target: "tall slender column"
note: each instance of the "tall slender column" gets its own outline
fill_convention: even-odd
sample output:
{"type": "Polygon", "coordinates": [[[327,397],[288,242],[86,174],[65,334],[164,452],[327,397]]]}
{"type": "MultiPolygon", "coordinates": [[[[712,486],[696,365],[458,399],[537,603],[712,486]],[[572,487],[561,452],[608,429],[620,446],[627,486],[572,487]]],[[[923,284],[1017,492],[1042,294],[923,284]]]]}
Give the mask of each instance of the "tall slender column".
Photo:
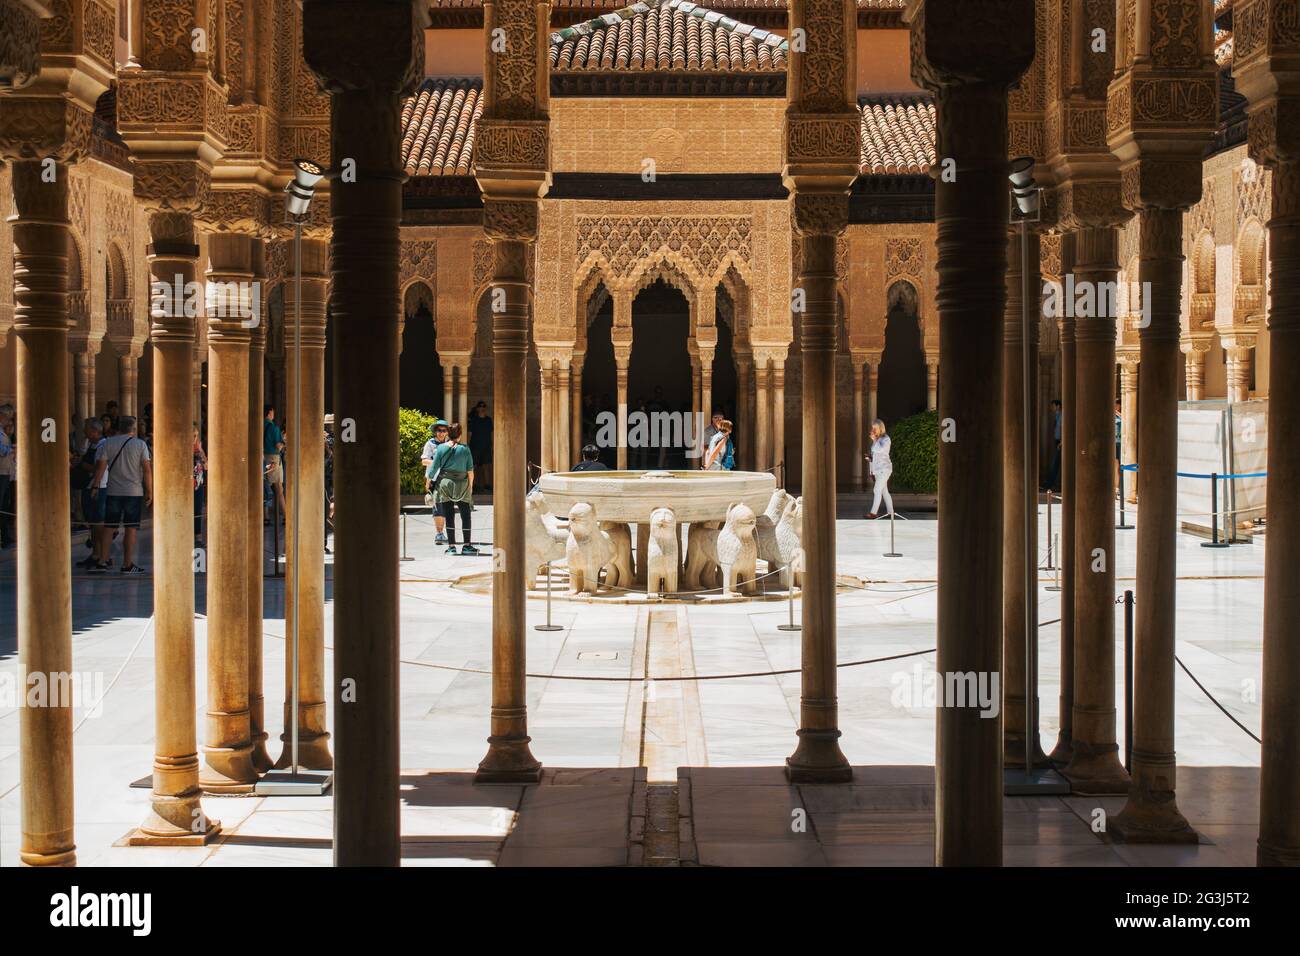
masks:
{"type": "Polygon", "coordinates": [[[737,355],[736,360],[737,382],[737,425],[739,433],[739,466],[743,469],[752,470],[755,438],[753,426],[752,401],[752,359],[737,355]]]}
{"type": "MultiPolygon", "coordinates": [[[[1138,408],[1139,356],[1131,351],[1125,351],[1119,358],[1119,370],[1121,405],[1121,458],[1124,465],[1137,463],[1138,408]]],[[[1126,502],[1136,502],[1136,475],[1132,472],[1125,472],[1123,478],[1126,502]]]]}
{"type": "Polygon", "coordinates": [[[252,282],[252,237],[244,235],[217,232],[209,237],[208,302],[209,387],[213,413],[208,424],[208,449],[211,466],[208,475],[207,566],[207,710],[202,787],[211,793],[249,792],[259,775],[252,756],[249,686],[248,581],[242,570],[247,557],[247,465],[249,421],[240,411],[248,396],[248,329],[242,314],[251,302],[239,292],[252,282]]]}
{"type": "Polygon", "coordinates": [[[569,454],[566,459],[566,468],[580,459],[583,442],[582,428],[583,424],[582,383],[583,365],[584,357],[582,353],[574,353],[571,366],[571,403],[570,422],[571,434],[569,454]]]}
{"type": "Polygon", "coordinates": [[[872,353],[868,360],[867,371],[867,424],[873,422],[878,416],[878,400],[879,374],[881,357],[881,353],[872,353]]]}
{"type": "Polygon", "coordinates": [[[400,857],[399,782],[399,723],[398,460],[392,452],[398,421],[399,232],[403,175],[400,158],[402,100],[423,72],[422,16],[411,5],[350,0],[315,0],[303,8],[303,45],[306,62],[331,95],[331,166],[339,169],[346,160],[355,162],[356,181],[336,183],[329,196],[333,231],[331,250],[332,306],[336,355],[345,356],[335,383],[335,414],[343,439],[334,445],[335,511],[334,644],[334,858],[337,865],[397,865],[400,857]]]}
{"type": "MultiPolygon", "coordinates": [[[[1255,27],[1235,47],[1233,71],[1238,90],[1248,98],[1250,157],[1272,170],[1272,203],[1269,222],[1269,413],[1273,422],[1294,423],[1300,419],[1300,379],[1294,372],[1300,364],[1300,76],[1294,68],[1300,49],[1295,23],[1295,5],[1284,0],[1244,0],[1235,14],[1255,27]]],[[[1300,507],[1293,490],[1300,486],[1300,444],[1284,440],[1269,442],[1267,468],[1269,543],[1266,554],[1263,644],[1262,750],[1260,784],[1260,821],[1257,857],[1260,866],[1300,866],[1300,708],[1300,590],[1295,587],[1295,572],[1300,563],[1300,507]]]]}
{"type": "Polygon", "coordinates": [[[17,354],[17,481],[23,497],[17,514],[18,642],[23,694],[44,687],[42,706],[19,707],[21,838],[19,857],[24,866],[75,866],[73,767],[73,702],[64,694],[52,696],[73,671],[67,455],[68,335],[68,165],[56,164],[52,181],[43,181],[44,164],[37,159],[12,162],[13,218],[14,335],[17,354]],[[45,440],[52,428],[57,440],[45,440]]]}
{"type": "Polygon", "coordinates": [[[632,325],[632,311],[633,293],[625,289],[612,292],[614,304],[614,324],[611,330],[611,339],[615,356],[616,370],[617,455],[615,464],[619,470],[625,470],[628,466],[627,439],[628,427],[627,388],[633,332],[632,325]]]}
{"type": "Polygon", "coordinates": [[[190,404],[192,419],[191,426],[196,423],[202,428],[205,424],[203,376],[204,352],[198,348],[198,337],[196,333],[196,347],[192,354],[191,374],[192,387],[190,404]]]}
{"type": "Polygon", "coordinates": [[[854,354],[852,358],[853,382],[852,467],[851,471],[853,491],[861,492],[864,487],[864,451],[863,438],[865,426],[864,417],[864,362],[858,354],[854,354]]]}
{"type": "Polygon", "coordinates": [[[454,420],[455,396],[455,388],[458,369],[456,365],[445,359],[442,363],[443,373],[443,406],[441,412],[441,417],[448,422],[454,420]]]}
{"type": "MultiPolygon", "coordinates": [[[[1062,310],[1059,326],[1061,398],[1061,433],[1059,455],[1059,479],[1061,494],[1059,548],[1056,555],[1061,568],[1060,659],[1060,691],[1058,709],[1059,732],[1057,741],[1050,755],[1059,768],[1068,764],[1072,755],[1073,743],[1075,599],[1074,585],[1075,495],[1075,447],[1076,367],[1075,320],[1072,310],[1062,310]]],[[[1060,237],[1062,281],[1073,273],[1076,243],[1073,232],[1064,232],[1060,237]]]]}
{"type": "Polygon", "coordinates": [[[1246,343],[1240,341],[1251,337],[1235,335],[1229,339],[1225,338],[1227,399],[1230,402],[1243,402],[1249,399],[1251,357],[1254,347],[1253,340],[1246,343]]]}
{"type": "MultiPolygon", "coordinates": [[[[1003,732],[1004,764],[1009,767],[1024,766],[1026,726],[1032,728],[1034,766],[1047,760],[1041,750],[1037,723],[1038,697],[1025,701],[1026,640],[1037,642],[1038,634],[1026,635],[1026,601],[1037,601],[1038,594],[1026,592],[1026,561],[1037,562],[1037,553],[1025,554],[1026,522],[1030,524],[1028,540],[1037,541],[1037,515],[1026,515],[1025,460],[1025,414],[1024,351],[1032,353],[1031,374],[1037,373],[1038,323],[1042,303],[1028,304],[1035,321],[1029,322],[1029,338],[1025,341],[1024,289],[1041,290],[1039,236],[1031,232],[1024,237],[1029,275],[1026,282],[1022,265],[1022,238],[1018,227],[1013,227],[1007,243],[1006,304],[1002,341],[1003,381],[1002,448],[1003,466],[1003,693],[1004,697],[1003,732]]],[[[1031,399],[1029,421],[1037,421],[1037,378],[1029,383],[1031,399]]],[[[1038,434],[1034,433],[1032,447],[1036,448],[1038,434]]],[[[1033,684],[1036,693],[1037,683],[1035,674],[1033,684]]]]}
{"type": "MultiPolygon", "coordinates": [[[[785,358],[774,358],[771,373],[773,436],[772,467],[776,473],[779,481],[788,482],[789,474],[786,465],[785,430],[786,407],[785,400],[785,358]]],[[[833,403],[828,412],[833,421],[835,413],[833,403]]],[[[834,460],[833,455],[830,460],[832,464],[832,485],[833,483],[834,460]]]]}
{"type": "MultiPolygon", "coordinates": [[[[285,542],[297,540],[302,562],[296,564],[293,546],[286,547],[286,581],[298,580],[298,688],[298,766],[314,770],[332,770],[334,760],[329,750],[325,700],[324,463],[324,360],[329,279],[329,246],[320,238],[302,239],[301,420],[295,420],[297,370],[292,354],[296,293],[292,278],[284,286],[285,345],[287,350],[288,396],[285,410],[290,440],[286,468],[294,475],[293,453],[297,450],[302,457],[299,474],[301,525],[296,524],[292,504],[286,519],[285,542]]],[[[281,768],[291,766],[292,655],[285,655],[284,731],[281,736],[282,752],[275,765],[281,768]]],[[[294,614],[293,601],[285,600],[285,635],[293,634],[294,614]]]]}
{"type": "Polygon", "coordinates": [[[759,471],[767,471],[771,469],[771,450],[772,444],[771,431],[770,372],[768,357],[765,352],[755,352],[755,410],[755,453],[754,470],[759,471]]]}
{"type": "MultiPolygon", "coordinates": [[[[836,484],[835,479],[835,359],[837,343],[835,246],[837,237],[847,222],[847,195],[840,193],[796,193],[793,199],[795,224],[802,250],[802,267],[796,283],[805,291],[806,310],[801,317],[803,424],[802,484],[806,570],[803,591],[802,669],[798,747],[786,761],[787,775],[794,782],[838,782],[851,780],[853,772],[839,746],[836,654],[835,559],[836,484]]],[[[782,457],[780,441],[784,402],[775,403],[777,445],[775,466],[782,457]]],[[[774,360],[774,392],[783,394],[783,361],[774,360]]]]}
{"type": "Polygon", "coordinates": [[[263,596],[266,561],[263,519],[264,463],[263,428],[264,357],[266,333],[265,244],[259,240],[253,243],[252,267],[255,281],[261,283],[260,313],[255,324],[249,329],[248,368],[248,392],[246,400],[247,448],[245,476],[246,491],[245,534],[246,559],[243,571],[246,579],[246,632],[248,639],[250,737],[254,767],[261,773],[271,769],[273,764],[267,749],[268,734],[265,728],[263,629],[263,596]]]}
{"type": "Polygon", "coordinates": [[[119,407],[121,415],[137,416],[138,392],[138,361],[142,351],[141,347],[132,346],[130,350],[118,358],[119,392],[119,407]]]}
{"type": "Polygon", "coordinates": [[[96,386],[95,382],[96,358],[99,348],[99,343],[90,341],[83,335],[72,352],[74,358],[75,374],[74,388],[76,397],[76,411],[78,423],[95,416],[96,386]]]}
{"type": "Polygon", "coordinates": [[[554,466],[556,471],[566,471],[571,465],[570,456],[568,452],[570,428],[570,369],[567,363],[562,360],[557,372],[557,400],[558,423],[554,438],[556,449],[554,466]]]}
{"type": "Polygon", "coordinates": [[[1074,334],[1076,360],[1074,582],[1074,693],[1071,760],[1063,772],[1070,779],[1074,792],[1093,794],[1124,793],[1129,779],[1119,760],[1116,730],[1115,670],[1115,616],[1114,425],[1116,304],[1112,293],[1118,272],[1118,230],[1110,225],[1080,228],[1075,234],[1075,286],[1083,296],[1095,295],[1093,309],[1076,310],[1074,334]]]}
{"type": "MultiPolygon", "coordinates": [[[[1033,60],[1035,19],[1031,0],[1010,0],[983,4],[984,23],[998,23],[998,31],[971,38],[970,24],[956,0],[924,0],[912,21],[913,77],[937,94],[939,152],[956,174],[936,181],[936,202],[939,335],[938,394],[940,420],[955,429],[954,440],[941,442],[939,466],[938,621],[937,670],[940,676],[955,674],[1000,675],[1002,668],[1002,497],[970,495],[968,488],[998,488],[1002,480],[1002,347],[1000,331],[1006,304],[1006,226],[1008,219],[1008,88],[1033,60]],[[982,56],[974,62],[964,52],[979,42],[982,56]]],[[[936,862],[940,865],[1000,865],[1002,858],[1002,721],[966,701],[948,700],[938,709],[936,761],[936,862]]]]}
{"type": "MultiPolygon", "coordinates": [[[[1121,36],[1116,56],[1116,73],[1109,87],[1108,144],[1121,163],[1123,203],[1139,217],[1139,279],[1150,317],[1139,329],[1141,374],[1138,386],[1138,440],[1142,461],[1138,476],[1137,556],[1132,777],[1125,808],[1110,824],[1115,840],[1166,843],[1195,842],[1198,838],[1177,808],[1174,704],[1177,565],[1177,372],[1183,267],[1183,214],[1202,198],[1203,153],[1215,135],[1219,97],[1218,71],[1211,47],[1213,5],[1187,0],[1158,15],[1139,19],[1132,36],[1121,36]],[[1151,115],[1152,105],[1143,92],[1163,88],[1180,103],[1176,125],[1151,115]]],[[[1249,45],[1269,31],[1256,19],[1254,30],[1240,30],[1249,45]]],[[[1252,127],[1249,142],[1258,144],[1258,130],[1252,127]]]]}
{"type": "Polygon", "coordinates": [[[933,411],[938,408],[939,371],[939,358],[927,352],[926,364],[927,374],[927,410],[933,411]]]}
{"type": "Polygon", "coordinates": [[[555,411],[555,386],[556,378],[554,360],[548,356],[542,358],[540,371],[541,399],[541,468],[544,473],[556,472],[555,461],[555,430],[557,426],[557,417],[555,411]]]}
{"type": "Polygon", "coordinates": [[[458,398],[458,421],[467,428],[469,412],[468,406],[469,394],[468,390],[469,366],[468,361],[457,362],[456,370],[458,398]]]}
{"type": "Polygon", "coordinates": [[[1204,399],[1204,381],[1205,359],[1210,347],[1210,342],[1201,338],[1193,338],[1186,345],[1184,352],[1184,365],[1185,397],[1187,401],[1199,401],[1204,399]]]}
{"type": "MultiPolygon", "coordinates": [[[[150,814],[129,840],[136,845],[203,843],[217,832],[219,824],[204,817],[199,801],[199,763],[197,754],[194,628],[193,508],[191,412],[195,323],[174,295],[165,293],[152,298],[154,440],[153,449],[154,509],[155,754],[150,814]]],[[[150,216],[151,244],[148,251],[150,275],[160,292],[195,280],[198,249],[194,220],[189,212],[153,211],[150,216]]]]}

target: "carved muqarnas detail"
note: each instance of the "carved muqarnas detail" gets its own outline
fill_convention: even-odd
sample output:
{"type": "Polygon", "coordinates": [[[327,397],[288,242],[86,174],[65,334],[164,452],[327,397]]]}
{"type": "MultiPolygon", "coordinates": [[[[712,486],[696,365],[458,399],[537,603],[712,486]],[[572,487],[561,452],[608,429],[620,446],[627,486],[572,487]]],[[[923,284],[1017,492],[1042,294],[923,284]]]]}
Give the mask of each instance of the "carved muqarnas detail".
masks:
{"type": "Polygon", "coordinates": [[[483,225],[484,231],[490,238],[506,240],[531,240],[536,238],[538,218],[538,202],[490,200],[485,203],[483,225]]]}
{"type": "Polygon", "coordinates": [[[795,231],[802,235],[820,235],[837,234],[846,227],[848,219],[848,193],[826,194],[796,194],[793,203],[793,223],[795,231]]]}
{"type": "Polygon", "coordinates": [[[585,265],[593,254],[602,257],[610,266],[614,278],[626,278],[640,264],[665,248],[686,259],[704,276],[716,275],[725,260],[732,255],[747,263],[751,261],[751,220],[747,217],[706,216],[700,217],[656,217],[578,216],[575,223],[577,234],[577,262],[585,265]]]}
{"type": "Polygon", "coordinates": [[[399,286],[403,287],[413,279],[419,278],[431,284],[436,280],[436,240],[406,240],[401,243],[401,256],[399,276],[399,286]]]}

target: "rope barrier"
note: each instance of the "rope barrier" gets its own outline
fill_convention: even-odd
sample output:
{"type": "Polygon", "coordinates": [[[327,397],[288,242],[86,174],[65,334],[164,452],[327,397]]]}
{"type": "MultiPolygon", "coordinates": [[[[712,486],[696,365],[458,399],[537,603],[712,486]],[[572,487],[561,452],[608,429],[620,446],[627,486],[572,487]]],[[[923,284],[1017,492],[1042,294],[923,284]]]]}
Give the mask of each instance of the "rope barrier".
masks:
{"type": "MultiPolygon", "coordinates": [[[[1237,474],[1192,473],[1179,471],[1175,473],[1177,477],[1212,480],[1216,478],[1229,480],[1257,478],[1267,478],[1267,472],[1261,472],[1237,474]]],[[[1134,472],[1138,472],[1138,464],[1121,464],[1121,470],[1134,472]]]]}
{"type": "Polygon", "coordinates": [[[1225,708],[1195,676],[1181,659],[1175,654],[1175,660],[1193,682],[1217,708],[1253,740],[1262,745],[1262,740],[1250,730],[1225,708]]]}

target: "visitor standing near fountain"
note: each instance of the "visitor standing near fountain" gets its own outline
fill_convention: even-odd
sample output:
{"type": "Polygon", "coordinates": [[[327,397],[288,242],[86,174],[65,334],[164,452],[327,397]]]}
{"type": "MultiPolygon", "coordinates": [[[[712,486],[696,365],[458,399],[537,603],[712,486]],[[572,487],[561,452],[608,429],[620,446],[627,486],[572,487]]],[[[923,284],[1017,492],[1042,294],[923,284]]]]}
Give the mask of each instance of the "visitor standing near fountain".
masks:
{"type": "Polygon", "coordinates": [[[870,470],[874,485],[874,496],[871,511],[865,516],[869,519],[874,519],[879,516],[882,497],[890,515],[894,513],[892,501],[888,488],[888,481],[892,473],[892,462],[890,456],[891,441],[884,422],[880,419],[875,419],[872,424],[870,435],[871,439],[869,460],[870,470]]]}
{"type": "Polygon", "coordinates": [[[719,471],[725,470],[725,465],[733,424],[729,420],[723,419],[717,423],[717,429],[710,440],[706,453],[704,463],[704,470],[719,471]]]}
{"type": "Polygon", "coordinates": [[[474,464],[470,449],[460,442],[462,431],[460,423],[451,423],[446,429],[448,438],[435,450],[430,468],[431,472],[430,480],[436,504],[441,511],[447,528],[449,545],[446,554],[455,554],[456,512],[459,509],[462,525],[462,547],[459,553],[463,555],[478,555],[478,550],[471,544],[471,516],[474,464]]]}
{"type": "Polygon", "coordinates": [[[449,543],[445,531],[445,522],[437,503],[431,479],[433,475],[433,461],[437,448],[447,441],[448,429],[447,422],[436,418],[430,427],[431,433],[421,452],[421,463],[425,466],[426,486],[426,503],[430,506],[435,525],[435,544],[449,543]]]}
{"type": "Polygon", "coordinates": [[[600,450],[596,445],[589,443],[582,448],[582,457],[580,462],[574,465],[572,471],[576,472],[591,471],[602,471],[609,470],[607,466],[599,460],[600,450]]]}

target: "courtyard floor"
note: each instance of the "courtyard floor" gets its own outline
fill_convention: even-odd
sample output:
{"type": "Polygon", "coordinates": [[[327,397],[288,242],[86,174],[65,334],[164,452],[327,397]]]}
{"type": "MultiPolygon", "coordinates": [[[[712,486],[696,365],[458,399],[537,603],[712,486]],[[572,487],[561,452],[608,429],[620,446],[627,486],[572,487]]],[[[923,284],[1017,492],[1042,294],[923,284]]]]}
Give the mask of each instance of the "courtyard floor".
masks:
{"type": "MultiPolygon", "coordinates": [[[[840,742],[856,773],[849,786],[791,786],[780,768],[794,747],[799,703],[799,633],[778,630],[789,612],[783,599],[735,604],[553,603],[554,633],[531,630],[547,613],[540,595],[528,602],[528,699],[533,751],[547,769],[537,786],[474,786],[471,772],[485,752],[490,698],[490,599],[480,579],[456,580],[489,571],[489,559],[444,555],[427,513],[410,515],[402,574],[401,727],[403,863],[410,865],[767,865],[929,865],[933,859],[934,711],[913,693],[934,666],[934,654],[840,668],[840,742]]],[[[331,797],[205,797],[204,810],[223,824],[222,838],[206,848],[133,848],[117,845],[145,817],[149,792],[129,785],[150,773],[153,748],[152,580],[77,573],[73,577],[74,663],[100,704],[77,711],[75,741],[77,854],[81,865],[329,865],[332,824],[331,797]]],[[[1179,805],[1202,837],[1198,847],[1127,847],[1092,829],[1096,807],[1116,813],[1124,798],[1006,798],[1004,857],[1007,865],[1254,865],[1260,748],[1180,670],[1176,680],[1179,805]]],[[[1203,549],[1195,536],[1178,536],[1178,656],[1241,724],[1258,734],[1264,539],[1222,550],[1203,549]]],[[[898,558],[888,558],[889,525],[848,517],[864,510],[848,500],[837,528],[838,571],[866,585],[840,589],[838,660],[851,663],[934,648],[936,523],[931,516],[896,523],[898,558]]],[[[17,863],[19,797],[18,712],[8,699],[0,704],[0,866],[17,863]]],[[[283,578],[266,578],[266,707],[273,757],[278,756],[284,663],[283,578]]],[[[0,676],[17,683],[15,561],[12,549],[0,555],[0,676]]],[[[1040,629],[1042,742],[1050,750],[1057,729],[1059,629],[1054,623],[1040,629]]],[[[1135,531],[1118,531],[1118,591],[1134,587],[1135,531]]],[[[1048,570],[1041,574],[1040,621],[1059,617],[1059,597],[1048,570]]],[[[204,707],[205,618],[196,621],[200,734],[204,707]]],[[[1117,694],[1123,739],[1122,607],[1117,606],[1117,694]]],[[[489,542],[493,511],[488,505],[475,511],[475,541],[489,542]]],[[[141,563],[150,568],[147,530],[141,563]]]]}

